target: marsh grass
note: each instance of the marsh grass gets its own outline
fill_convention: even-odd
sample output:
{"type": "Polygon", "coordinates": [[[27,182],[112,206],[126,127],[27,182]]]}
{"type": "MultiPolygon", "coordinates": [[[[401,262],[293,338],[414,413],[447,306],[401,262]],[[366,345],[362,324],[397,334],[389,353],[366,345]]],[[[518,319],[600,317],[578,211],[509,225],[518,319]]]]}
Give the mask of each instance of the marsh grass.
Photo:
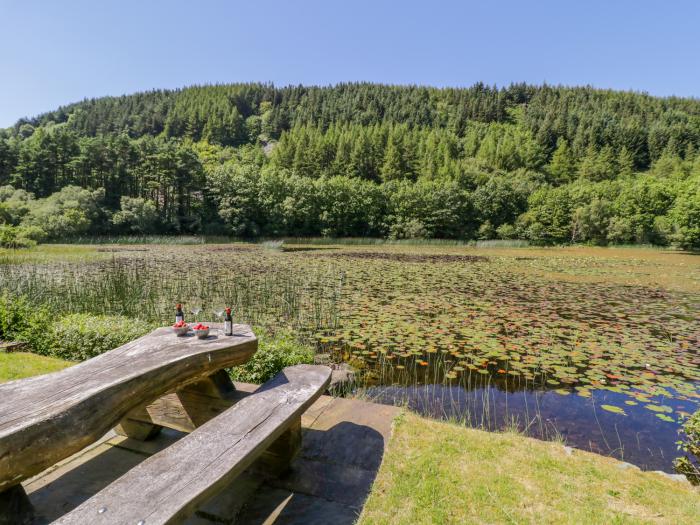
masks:
{"type": "Polygon", "coordinates": [[[54,244],[95,245],[194,245],[205,244],[208,242],[226,242],[228,238],[220,237],[212,238],[208,241],[206,236],[176,235],[112,235],[108,236],[77,236],[53,240],[54,244]]]}
{"type": "Polygon", "coordinates": [[[34,264],[44,264],[53,262],[76,263],[76,264],[99,259],[104,259],[108,258],[108,254],[98,252],[95,248],[90,246],[54,245],[43,245],[39,247],[28,249],[16,250],[0,248],[0,267],[11,265],[34,264]]]}
{"type": "Polygon", "coordinates": [[[255,265],[244,267],[229,264],[224,258],[206,253],[194,260],[181,253],[153,254],[152,258],[115,256],[84,261],[80,264],[50,261],[40,264],[28,264],[22,259],[0,265],[0,288],[7,293],[26,297],[32,304],[43,305],[59,313],[88,313],[102,315],[119,315],[155,323],[168,324],[173,314],[174,303],[179,302],[200,310],[199,319],[216,319],[216,314],[225,306],[233,306],[236,319],[268,328],[291,328],[302,334],[338,327],[340,280],[332,268],[323,268],[302,274],[283,267],[268,271],[255,265]]]}
{"type": "Polygon", "coordinates": [[[474,241],[467,241],[444,239],[387,239],[381,238],[359,237],[336,238],[332,237],[295,237],[283,239],[285,243],[295,245],[316,245],[327,246],[331,245],[344,246],[434,246],[439,247],[466,246],[473,245],[474,241]]]}
{"type": "Polygon", "coordinates": [[[481,374],[469,371],[461,376],[446,378],[444,373],[436,372],[441,366],[448,370],[455,365],[447,360],[441,360],[441,364],[433,364],[426,375],[421,373],[424,367],[417,364],[407,364],[396,374],[395,365],[384,363],[371,372],[360,372],[352,396],[362,399],[402,407],[422,415],[472,428],[490,431],[510,431],[547,440],[564,441],[564,437],[555,424],[542,413],[538,402],[541,395],[546,392],[544,381],[515,378],[508,381],[495,378],[489,374],[481,374]],[[508,402],[511,395],[527,392],[528,401],[511,409],[508,402]]]}
{"type": "Polygon", "coordinates": [[[520,240],[476,240],[432,239],[401,239],[367,238],[362,237],[354,238],[309,237],[307,238],[285,238],[285,242],[289,244],[316,245],[359,246],[392,246],[461,247],[496,248],[522,248],[531,246],[528,241],[520,240]]]}
{"type": "Polygon", "coordinates": [[[259,244],[264,248],[270,250],[276,250],[280,251],[284,249],[285,240],[266,240],[268,241],[263,241],[259,244]]]}
{"type": "Polygon", "coordinates": [[[526,248],[530,246],[530,242],[523,240],[515,240],[496,239],[492,240],[480,240],[475,242],[475,246],[478,248],[526,248]]]}

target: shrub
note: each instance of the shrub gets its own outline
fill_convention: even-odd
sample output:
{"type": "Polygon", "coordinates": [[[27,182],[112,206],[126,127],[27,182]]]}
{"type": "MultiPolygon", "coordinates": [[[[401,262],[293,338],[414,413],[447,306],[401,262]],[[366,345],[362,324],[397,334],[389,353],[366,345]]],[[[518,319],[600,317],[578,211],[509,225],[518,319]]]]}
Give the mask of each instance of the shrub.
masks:
{"type": "Polygon", "coordinates": [[[612,243],[619,244],[623,244],[633,242],[634,236],[633,229],[630,218],[613,216],[610,219],[607,231],[607,240],[612,243]]]}
{"type": "Polygon", "coordinates": [[[248,362],[232,369],[230,373],[232,380],[260,384],[270,379],[284,368],[288,366],[313,362],[314,350],[301,344],[291,334],[282,333],[274,336],[259,335],[259,349],[248,362]]]}
{"type": "Polygon", "coordinates": [[[148,332],[152,327],[146,324],[136,322],[130,318],[118,316],[96,316],[85,314],[69,314],[57,320],[53,319],[51,311],[47,307],[33,305],[25,298],[4,293],[0,298],[0,339],[8,341],[19,341],[27,343],[32,351],[39,354],[53,356],[75,361],[85,360],[126,343],[148,332]]]}
{"type": "MultiPolygon", "coordinates": [[[[155,327],[150,324],[136,321],[130,317],[95,315],[78,313],[66,315],[57,320],[52,319],[52,312],[45,306],[33,306],[26,298],[3,293],[0,297],[0,340],[26,342],[34,353],[75,361],[82,361],[118,347],[143,335],[155,327]]],[[[288,366],[313,362],[314,350],[301,344],[289,333],[278,333],[273,336],[263,333],[259,338],[259,350],[250,361],[233,369],[230,376],[235,380],[256,383],[263,383],[288,366]]]]}
{"type": "Polygon", "coordinates": [[[40,227],[36,226],[17,226],[17,232],[18,236],[24,238],[31,240],[37,243],[43,242],[47,236],[46,232],[40,227]]]}
{"type": "Polygon", "coordinates": [[[7,225],[0,225],[0,247],[14,249],[29,248],[34,246],[39,242],[45,239],[46,235],[44,231],[40,228],[35,226],[22,226],[18,227],[7,225]]]}
{"type": "Polygon", "coordinates": [[[158,219],[158,212],[154,203],[141,198],[131,198],[124,195],[121,199],[121,210],[114,214],[112,221],[114,225],[122,225],[129,228],[132,232],[141,233],[152,231],[158,219]]]}
{"type": "Polygon", "coordinates": [[[481,224],[478,230],[478,239],[483,240],[488,240],[496,238],[496,231],[490,221],[486,220],[485,222],[481,224]]]}
{"type": "Polygon", "coordinates": [[[517,239],[518,235],[516,228],[511,224],[503,224],[496,229],[496,233],[499,239],[508,240],[517,239]]]}
{"type": "Polygon", "coordinates": [[[17,341],[26,342],[33,350],[37,351],[46,348],[51,324],[50,312],[44,307],[37,307],[30,304],[25,298],[3,293],[0,297],[0,339],[8,341],[17,341]]]}
{"type": "Polygon", "coordinates": [[[683,425],[682,432],[685,436],[684,440],[678,442],[679,448],[685,452],[685,456],[676,459],[674,465],[677,472],[684,474],[691,483],[695,485],[700,485],[700,411],[698,411],[688,418],[683,425]]]}
{"type": "Polygon", "coordinates": [[[11,186],[0,186],[0,220],[11,225],[15,225],[19,224],[25,215],[29,212],[35,201],[34,195],[25,191],[26,190],[16,189],[11,186]]]}
{"type": "Polygon", "coordinates": [[[9,225],[0,225],[0,247],[13,249],[26,248],[32,247],[36,245],[36,242],[29,239],[23,238],[18,235],[17,228],[9,225]]]}
{"type": "Polygon", "coordinates": [[[76,361],[88,359],[118,347],[143,335],[152,329],[151,326],[123,316],[98,316],[86,314],[71,314],[62,318],[53,325],[48,335],[49,343],[42,349],[34,349],[39,353],[76,361]]]}
{"type": "Polygon", "coordinates": [[[391,225],[390,229],[389,238],[393,240],[408,239],[426,239],[430,237],[429,233],[421,221],[414,219],[408,219],[408,220],[397,222],[391,225]]]}
{"type": "Polygon", "coordinates": [[[46,198],[37,200],[22,221],[22,225],[36,226],[45,230],[50,238],[55,238],[77,235],[86,232],[100,213],[99,202],[104,198],[104,189],[92,191],[74,186],[67,186],[46,198]]]}

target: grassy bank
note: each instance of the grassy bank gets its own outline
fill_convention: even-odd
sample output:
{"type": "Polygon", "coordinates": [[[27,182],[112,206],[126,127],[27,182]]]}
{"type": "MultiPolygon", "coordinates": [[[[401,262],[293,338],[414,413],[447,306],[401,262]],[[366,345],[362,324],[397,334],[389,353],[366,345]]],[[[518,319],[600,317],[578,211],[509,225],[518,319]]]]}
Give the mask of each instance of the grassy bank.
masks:
{"type": "Polygon", "coordinates": [[[0,352],[0,383],[52,372],[57,371],[72,365],[72,362],[50,357],[42,356],[24,352],[8,353],[0,352]]]}
{"type": "Polygon", "coordinates": [[[621,468],[624,464],[612,459],[580,451],[568,452],[560,443],[542,442],[511,433],[494,434],[421,418],[409,413],[397,419],[392,439],[369,498],[359,521],[360,525],[380,524],[481,523],[696,523],[700,512],[700,494],[690,486],[656,474],[621,468]]]}

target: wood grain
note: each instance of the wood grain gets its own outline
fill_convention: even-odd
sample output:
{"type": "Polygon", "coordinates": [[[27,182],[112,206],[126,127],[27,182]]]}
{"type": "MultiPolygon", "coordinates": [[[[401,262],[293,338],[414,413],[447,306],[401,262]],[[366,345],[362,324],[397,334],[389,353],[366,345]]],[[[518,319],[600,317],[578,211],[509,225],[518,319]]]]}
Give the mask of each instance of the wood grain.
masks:
{"type": "Polygon", "coordinates": [[[166,427],[186,432],[190,432],[231,407],[241,397],[237,392],[226,371],[221,370],[211,376],[197,382],[185,386],[156,400],[144,407],[139,407],[129,412],[126,417],[116,429],[118,433],[137,439],[144,439],[143,434],[146,425],[153,427],[166,427]]]}
{"type": "Polygon", "coordinates": [[[230,483],[286,431],[325,390],[330,381],[331,371],[328,367],[316,365],[298,365],[287,368],[273,379],[223,413],[159,453],[145,460],[116,481],[68,514],[54,522],[63,525],[75,524],[110,525],[142,523],[148,525],[180,523],[194,512],[197,508],[230,483]]]}
{"type": "Polygon", "coordinates": [[[201,380],[219,370],[246,362],[257,351],[257,340],[248,325],[234,325],[234,337],[213,335],[202,341],[193,336],[177,338],[169,328],[161,328],[116,349],[64,370],[46,375],[0,384],[0,493],[78,451],[98,439],[118,423],[132,409],[145,405],[166,393],[201,380]]]}

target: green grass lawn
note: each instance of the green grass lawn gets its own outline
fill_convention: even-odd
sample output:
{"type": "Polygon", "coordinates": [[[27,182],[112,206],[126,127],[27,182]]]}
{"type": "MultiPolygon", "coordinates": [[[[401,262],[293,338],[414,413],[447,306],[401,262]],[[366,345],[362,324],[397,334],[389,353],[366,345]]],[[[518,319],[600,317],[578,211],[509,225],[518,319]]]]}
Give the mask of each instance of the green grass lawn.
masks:
{"type": "Polygon", "coordinates": [[[72,365],[74,363],[54,358],[21,352],[9,353],[0,352],[0,382],[4,382],[57,371],[72,365]]]}
{"type": "Polygon", "coordinates": [[[397,419],[393,436],[371,493],[359,521],[360,525],[378,524],[549,523],[636,523],[698,523],[700,515],[700,493],[689,485],[656,474],[621,468],[622,462],[578,450],[569,455],[560,443],[538,441],[512,433],[490,433],[423,418],[407,413],[397,419]]]}

